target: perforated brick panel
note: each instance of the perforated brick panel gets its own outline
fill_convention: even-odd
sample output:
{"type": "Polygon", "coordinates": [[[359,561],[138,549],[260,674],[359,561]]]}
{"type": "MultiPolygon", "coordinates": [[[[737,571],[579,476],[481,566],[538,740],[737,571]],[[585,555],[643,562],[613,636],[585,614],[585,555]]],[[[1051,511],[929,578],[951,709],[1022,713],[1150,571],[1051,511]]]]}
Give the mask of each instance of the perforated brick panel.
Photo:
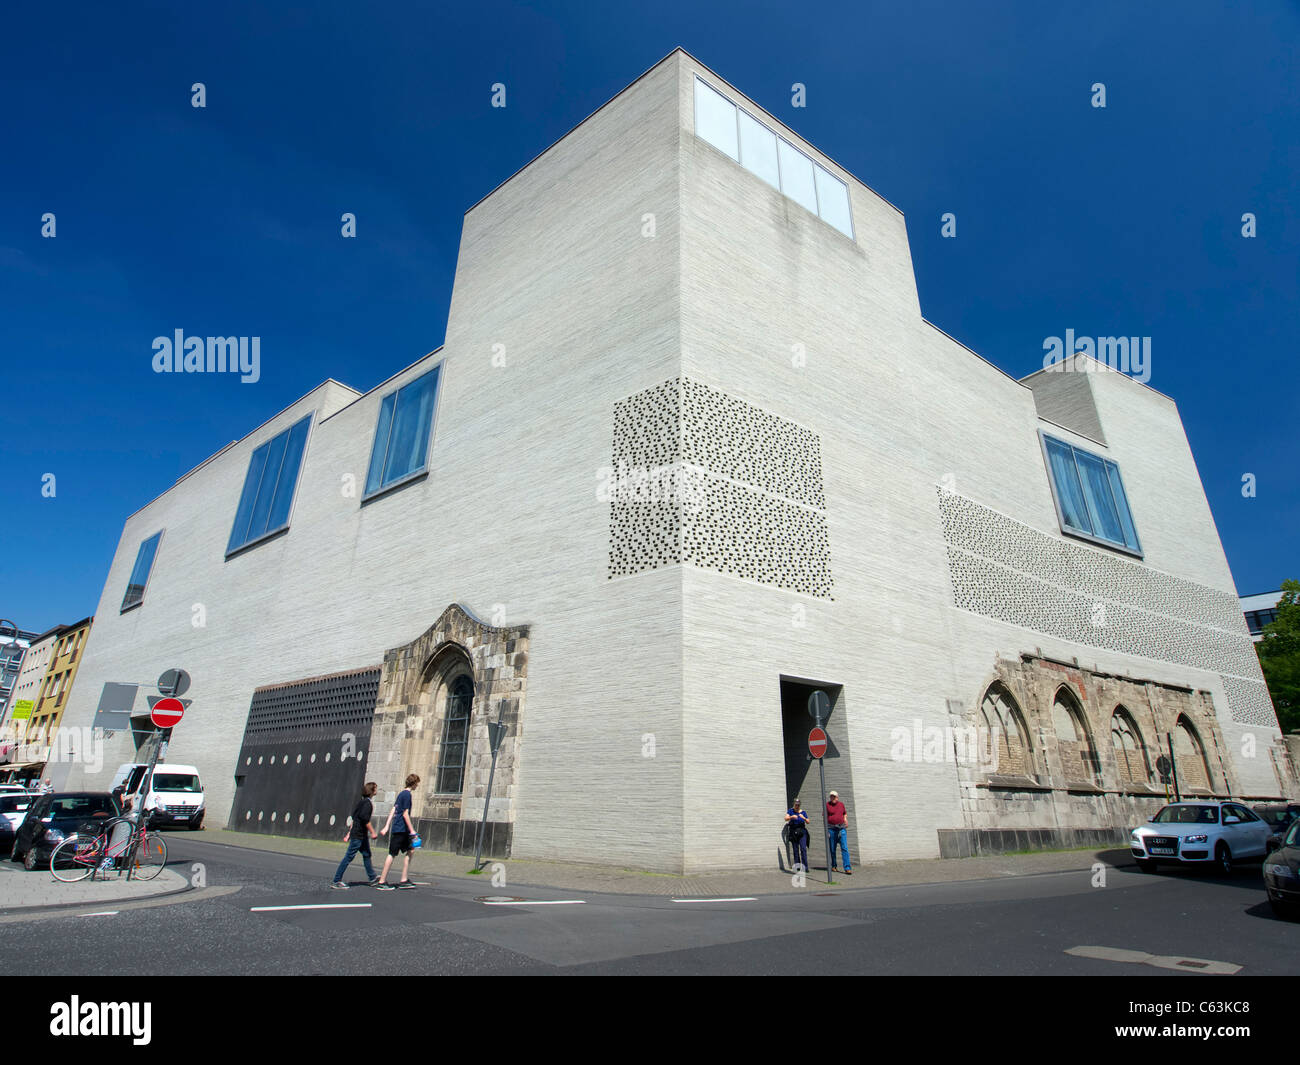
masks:
{"type": "Polygon", "coordinates": [[[380,677],[379,666],[258,689],[254,692],[236,769],[237,786],[229,826],[236,831],[341,840],[347,820],[360,795],[380,677]]]}
{"type": "Polygon", "coordinates": [[[664,566],[684,563],[821,598],[831,598],[833,588],[819,437],[810,430],[699,383],[679,377],[615,404],[609,578],[621,577],[664,566]]]}
{"type": "Polygon", "coordinates": [[[1277,721],[1236,597],[1094,549],[1047,535],[955,493],[938,488],[939,508],[948,557],[955,606],[1076,643],[1217,672],[1223,680],[1232,719],[1240,723],[1277,728],[1277,721]]]}

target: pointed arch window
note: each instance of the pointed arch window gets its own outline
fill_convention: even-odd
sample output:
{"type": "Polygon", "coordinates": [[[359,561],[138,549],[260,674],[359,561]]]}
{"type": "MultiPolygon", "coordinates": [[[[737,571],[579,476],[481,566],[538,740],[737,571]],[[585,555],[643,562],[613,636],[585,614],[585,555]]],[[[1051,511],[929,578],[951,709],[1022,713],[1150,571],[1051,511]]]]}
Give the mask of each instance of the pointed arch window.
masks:
{"type": "Polygon", "coordinates": [[[981,723],[989,738],[980,740],[981,749],[991,749],[997,751],[997,765],[992,771],[999,775],[1034,776],[1033,761],[1028,731],[1018,705],[1008,689],[1002,683],[994,683],[987,691],[981,705],[981,723]]]}
{"type": "Polygon", "coordinates": [[[1078,701],[1069,689],[1064,686],[1058,689],[1053,701],[1052,713],[1062,765],[1067,780],[1086,782],[1093,780],[1100,775],[1100,764],[1088,729],[1086,720],[1078,701]]]}
{"type": "Polygon", "coordinates": [[[1136,723],[1129,712],[1122,705],[1116,708],[1111,720],[1111,737],[1121,784],[1146,785],[1153,777],[1144,741],[1136,723]]]}
{"type": "Polygon", "coordinates": [[[452,682],[448,689],[435,791],[440,794],[460,794],[463,790],[470,721],[474,690],[473,680],[468,675],[461,675],[452,682]]]}

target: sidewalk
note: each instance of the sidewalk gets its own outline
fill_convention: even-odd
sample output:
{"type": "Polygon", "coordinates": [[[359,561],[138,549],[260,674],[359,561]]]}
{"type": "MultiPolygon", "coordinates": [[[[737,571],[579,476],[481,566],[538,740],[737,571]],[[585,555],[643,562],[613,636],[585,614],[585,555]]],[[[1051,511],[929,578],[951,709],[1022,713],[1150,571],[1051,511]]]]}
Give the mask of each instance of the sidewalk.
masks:
{"type": "Polygon", "coordinates": [[[130,881],[113,873],[106,879],[98,878],[70,884],[55,880],[48,869],[29,872],[9,860],[0,860],[0,916],[35,909],[50,909],[64,906],[111,905],[128,901],[159,897],[190,889],[189,880],[173,870],[165,869],[152,881],[130,881]]]}
{"type": "MultiPolygon", "coordinates": [[[[719,897],[789,893],[792,874],[775,868],[727,871],[680,876],[613,867],[518,859],[504,860],[505,886],[491,884],[496,860],[489,860],[481,874],[472,875],[473,857],[420,849],[411,860],[412,879],[459,879],[482,882],[485,894],[502,894],[523,886],[555,888],[563,890],[685,897],[719,897]]],[[[875,862],[853,866],[853,875],[835,874],[831,890],[985,879],[1074,870],[1087,871],[1097,861],[1109,866],[1132,863],[1127,850],[1081,849],[959,859],[933,859],[875,862]]],[[[344,844],[207,829],[192,837],[197,841],[338,861],[344,856],[344,844]]],[[[808,890],[826,889],[825,870],[814,867],[807,876],[808,890]]],[[[373,843],[375,868],[380,868],[387,849],[378,840],[373,843]]],[[[364,874],[359,856],[349,868],[349,879],[356,880],[364,874]]],[[[394,884],[401,872],[399,863],[388,879],[394,884]]],[[[322,879],[332,878],[333,871],[322,866],[322,879]]]]}

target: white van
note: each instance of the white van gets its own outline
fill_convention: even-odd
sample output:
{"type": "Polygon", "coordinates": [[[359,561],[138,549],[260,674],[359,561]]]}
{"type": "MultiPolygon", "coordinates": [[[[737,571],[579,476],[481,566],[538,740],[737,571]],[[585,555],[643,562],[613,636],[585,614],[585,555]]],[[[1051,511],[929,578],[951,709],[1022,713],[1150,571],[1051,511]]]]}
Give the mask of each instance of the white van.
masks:
{"type": "MultiPolygon", "coordinates": [[[[150,827],[183,826],[193,830],[201,828],[205,810],[205,797],[198,769],[194,766],[163,762],[158,762],[155,767],[149,794],[144,797],[143,809],[148,813],[150,827]]],[[[125,795],[134,797],[139,809],[138,793],[148,769],[147,763],[124,763],[116,772],[111,789],[123,786],[125,795]]]]}

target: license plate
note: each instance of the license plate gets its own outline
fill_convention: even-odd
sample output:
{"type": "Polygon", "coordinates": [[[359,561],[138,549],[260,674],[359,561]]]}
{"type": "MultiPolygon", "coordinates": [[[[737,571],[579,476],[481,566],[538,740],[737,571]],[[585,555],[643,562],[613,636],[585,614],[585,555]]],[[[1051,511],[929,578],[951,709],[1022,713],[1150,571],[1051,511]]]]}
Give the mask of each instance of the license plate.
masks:
{"type": "Polygon", "coordinates": [[[1150,853],[1160,855],[1174,855],[1176,852],[1174,848],[1166,847],[1150,847],[1150,853]]]}

